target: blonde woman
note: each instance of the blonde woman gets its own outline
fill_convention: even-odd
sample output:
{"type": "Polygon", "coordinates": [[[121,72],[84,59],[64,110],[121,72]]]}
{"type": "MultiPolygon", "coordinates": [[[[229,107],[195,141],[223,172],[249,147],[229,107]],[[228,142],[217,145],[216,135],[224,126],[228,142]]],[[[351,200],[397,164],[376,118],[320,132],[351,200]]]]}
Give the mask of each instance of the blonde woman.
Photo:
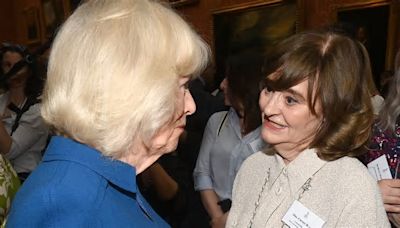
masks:
{"type": "Polygon", "coordinates": [[[148,205],[138,190],[136,182],[136,175],[142,172],[162,155],[175,149],[179,138],[185,127],[186,117],[195,111],[195,105],[191,95],[186,86],[190,79],[206,66],[210,50],[203,41],[188,25],[185,21],[169,8],[155,1],[145,0],[91,0],[85,2],[73,13],[60,30],[54,42],[49,60],[48,79],[45,86],[43,101],[42,114],[46,122],[52,126],[58,136],[52,138],[42,162],[26,181],[18,193],[12,206],[7,225],[11,227],[164,227],[168,226],[148,205]]]}

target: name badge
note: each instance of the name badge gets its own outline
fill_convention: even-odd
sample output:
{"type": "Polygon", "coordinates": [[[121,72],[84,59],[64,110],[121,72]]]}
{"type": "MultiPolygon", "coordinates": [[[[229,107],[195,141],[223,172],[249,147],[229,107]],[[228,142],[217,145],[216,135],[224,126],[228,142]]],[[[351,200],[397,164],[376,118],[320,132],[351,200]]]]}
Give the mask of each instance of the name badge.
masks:
{"type": "Polygon", "coordinates": [[[381,156],[369,163],[368,162],[367,168],[368,166],[368,170],[373,177],[378,181],[382,179],[393,179],[391,173],[387,160],[386,156],[384,155],[381,156]]]}
{"type": "Polygon", "coordinates": [[[322,227],[325,222],[324,220],[323,220],[314,213],[307,208],[297,200],[295,200],[291,206],[282,219],[282,220],[285,224],[291,228],[318,228],[322,227]]]}

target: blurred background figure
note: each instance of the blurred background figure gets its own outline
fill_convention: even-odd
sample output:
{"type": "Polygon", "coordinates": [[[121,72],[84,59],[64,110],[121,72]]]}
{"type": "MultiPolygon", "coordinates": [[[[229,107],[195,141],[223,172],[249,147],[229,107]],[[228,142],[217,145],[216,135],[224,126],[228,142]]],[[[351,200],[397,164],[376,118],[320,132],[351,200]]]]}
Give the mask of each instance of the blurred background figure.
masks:
{"type": "MultiPolygon", "coordinates": [[[[360,47],[363,54],[366,58],[365,68],[365,73],[364,77],[366,78],[367,84],[371,99],[373,110],[374,115],[378,115],[379,112],[382,107],[384,101],[384,97],[383,97],[378,89],[374,79],[374,75],[372,69],[370,57],[368,50],[368,39],[367,28],[363,25],[356,27],[354,25],[347,23],[339,23],[329,27],[329,30],[349,37],[356,40],[361,44],[360,47]]],[[[381,89],[383,85],[379,85],[381,89]]]]}
{"type": "Polygon", "coordinates": [[[106,1],[95,0],[83,2],[73,13],[59,31],[53,43],[50,56],[41,112],[45,120],[54,130],[56,136],[52,137],[41,163],[29,177],[18,192],[12,204],[7,223],[8,227],[170,227],[150,206],[139,191],[136,176],[151,166],[160,156],[175,150],[186,125],[186,117],[194,113],[196,108],[192,97],[187,88],[188,82],[206,67],[209,56],[209,49],[206,44],[183,19],[167,6],[152,0],[122,0],[106,1]]]}
{"type": "Polygon", "coordinates": [[[20,186],[20,182],[18,177],[10,162],[1,155],[0,156],[0,224],[2,224],[5,219],[6,218],[13,199],[16,193],[20,186]]]}
{"type": "Polygon", "coordinates": [[[396,227],[400,227],[400,179],[400,153],[400,91],[400,51],[398,51],[395,60],[395,71],[391,82],[389,88],[387,96],[373,126],[370,142],[367,153],[360,159],[367,165],[382,156],[386,157],[387,164],[390,169],[390,174],[395,179],[386,179],[378,180],[378,182],[386,211],[390,220],[396,227]]]}
{"type": "Polygon", "coordinates": [[[388,95],[389,86],[392,84],[393,74],[394,74],[393,71],[389,70],[383,71],[380,77],[380,92],[385,99],[388,95]]]}
{"type": "Polygon", "coordinates": [[[25,47],[18,45],[3,43],[0,52],[1,62],[2,60],[1,71],[0,84],[5,93],[0,96],[0,113],[2,116],[2,121],[0,121],[0,152],[10,161],[22,182],[33,171],[41,160],[42,156],[42,151],[46,145],[48,136],[48,128],[45,124],[40,114],[40,102],[39,97],[41,94],[43,86],[43,77],[39,74],[38,67],[36,60],[28,51],[25,47]]]}
{"type": "Polygon", "coordinates": [[[203,74],[189,83],[189,88],[196,104],[196,112],[192,115],[188,117],[185,132],[181,138],[178,149],[179,156],[188,166],[190,173],[192,173],[196,163],[205,127],[210,116],[215,113],[221,111],[226,110],[230,107],[224,105],[224,97],[222,93],[218,93],[213,96],[210,86],[204,78],[215,78],[215,68],[213,64],[210,64],[203,73],[203,74]]]}
{"type": "Polygon", "coordinates": [[[384,99],[380,94],[378,90],[374,81],[374,78],[372,73],[371,64],[368,52],[364,45],[365,44],[360,45],[360,46],[366,59],[365,68],[365,75],[369,92],[371,97],[371,101],[374,115],[378,115],[383,105],[384,101],[384,99]]]}
{"type": "Polygon", "coordinates": [[[182,222],[187,214],[194,210],[189,206],[190,196],[191,198],[190,189],[193,188],[190,184],[191,182],[185,169],[184,164],[174,152],[173,153],[164,155],[148,168],[137,176],[138,185],[143,195],[149,203],[159,215],[173,227],[182,227],[182,222]]]}
{"type": "Polygon", "coordinates": [[[234,55],[227,60],[226,77],[221,83],[220,87],[224,94],[224,104],[231,107],[228,111],[218,112],[211,116],[207,123],[195,169],[193,173],[195,189],[200,192],[202,202],[211,220],[212,227],[224,227],[227,213],[230,208],[231,197],[233,181],[243,161],[249,156],[262,148],[264,145],[260,136],[260,129],[261,119],[260,110],[258,105],[259,89],[259,84],[262,78],[261,69],[263,58],[256,56],[238,55],[234,55]]]}

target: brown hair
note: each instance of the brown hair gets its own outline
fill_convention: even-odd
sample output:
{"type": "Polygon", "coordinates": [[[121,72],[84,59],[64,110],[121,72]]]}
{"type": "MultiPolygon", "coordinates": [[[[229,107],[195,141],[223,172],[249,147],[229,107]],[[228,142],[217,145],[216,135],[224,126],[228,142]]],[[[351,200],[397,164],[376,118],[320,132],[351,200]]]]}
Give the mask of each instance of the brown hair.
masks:
{"type": "Polygon", "coordinates": [[[363,146],[369,137],[373,120],[373,115],[370,97],[368,90],[366,75],[368,58],[363,51],[360,43],[348,37],[327,31],[315,31],[297,34],[281,42],[268,57],[264,69],[267,76],[264,83],[274,91],[286,90],[308,79],[308,104],[313,115],[323,115],[323,121],[309,147],[317,149],[318,156],[322,159],[329,161],[335,160],[344,156],[357,156],[363,152],[363,146]],[[317,101],[321,103],[322,114],[317,114],[315,107],[317,101]],[[274,78],[268,77],[274,72],[274,78]]]}
{"type": "Polygon", "coordinates": [[[258,104],[259,94],[259,84],[263,77],[261,70],[263,59],[261,56],[255,55],[243,54],[241,55],[237,54],[229,57],[227,61],[226,70],[226,77],[228,81],[228,91],[227,95],[233,107],[239,115],[239,110],[243,110],[244,132],[246,134],[252,131],[261,125],[261,112],[258,104]]]}

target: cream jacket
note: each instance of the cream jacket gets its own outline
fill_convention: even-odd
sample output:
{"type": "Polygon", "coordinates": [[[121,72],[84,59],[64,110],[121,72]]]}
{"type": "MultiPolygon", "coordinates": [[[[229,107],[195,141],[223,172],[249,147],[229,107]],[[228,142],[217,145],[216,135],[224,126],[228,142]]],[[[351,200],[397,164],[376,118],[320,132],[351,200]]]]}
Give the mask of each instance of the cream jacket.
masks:
{"type": "Polygon", "coordinates": [[[226,227],[248,227],[251,221],[253,227],[282,227],[286,226],[281,220],[292,204],[296,199],[325,222],[323,227],[390,227],[383,205],[380,193],[376,182],[370,175],[367,170],[357,159],[345,157],[329,162],[320,160],[313,149],[304,150],[291,164],[285,165],[280,155],[268,155],[262,152],[258,152],[248,158],[243,164],[235,180],[233,192],[233,201],[226,227]],[[255,211],[257,200],[259,205],[255,211]],[[264,182],[265,186],[262,192],[264,182]]]}

